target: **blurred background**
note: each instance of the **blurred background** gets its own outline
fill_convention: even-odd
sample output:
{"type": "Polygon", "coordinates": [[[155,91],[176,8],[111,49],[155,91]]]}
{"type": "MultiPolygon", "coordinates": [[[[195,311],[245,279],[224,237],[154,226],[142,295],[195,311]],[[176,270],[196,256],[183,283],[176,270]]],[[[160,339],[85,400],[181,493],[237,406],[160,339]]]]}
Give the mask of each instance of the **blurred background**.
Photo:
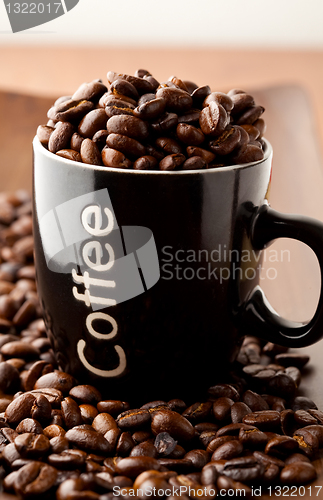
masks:
{"type": "MultiPolygon", "coordinates": [[[[323,183],[322,168],[323,120],[323,1],[319,0],[166,0],[160,2],[148,0],[124,0],[118,3],[107,0],[80,0],[76,6],[64,15],[47,23],[19,33],[12,33],[4,2],[0,3],[0,190],[12,190],[22,186],[31,191],[32,173],[31,142],[38,124],[47,122],[46,111],[58,96],[71,94],[82,82],[101,77],[105,83],[107,70],[131,74],[140,67],[147,69],[161,82],[171,75],[194,81],[200,85],[209,84],[213,90],[225,92],[236,86],[256,95],[256,101],[266,107],[265,118],[268,125],[266,136],[274,146],[274,162],[271,195],[272,206],[285,212],[301,213],[323,220],[323,183]]],[[[276,249],[290,248],[290,262],[275,262],[278,273],[277,280],[264,280],[264,287],[272,303],[278,311],[295,320],[305,320],[313,314],[319,297],[320,273],[314,254],[302,244],[285,240],[274,244],[276,249]]]]}

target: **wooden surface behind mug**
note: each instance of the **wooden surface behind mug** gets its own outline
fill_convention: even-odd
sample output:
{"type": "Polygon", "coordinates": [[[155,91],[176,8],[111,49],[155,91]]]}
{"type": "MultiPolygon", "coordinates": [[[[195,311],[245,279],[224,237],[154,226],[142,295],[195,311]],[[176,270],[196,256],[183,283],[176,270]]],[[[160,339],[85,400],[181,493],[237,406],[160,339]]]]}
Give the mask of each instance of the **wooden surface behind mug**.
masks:
{"type": "MultiPolygon", "coordinates": [[[[266,136],[274,147],[274,158],[272,184],[270,194],[270,201],[273,208],[286,212],[307,215],[323,220],[323,167],[314,131],[314,122],[306,95],[300,87],[282,86],[255,91],[256,100],[266,108],[265,118],[268,126],[266,136]]],[[[13,190],[19,188],[31,189],[32,163],[31,142],[38,124],[46,122],[46,112],[54,99],[32,97],[4,92],[0,92],[0,177],[1,181],[0,190],[13,190]]],[[[270,301],[280,314],[294,320],[306,320],[313,314],[318,300],[320,276],[318,265],[310,250],[300,243],[289,240],[275,243],[269,249],[275,249],[278,256],[282,250],[289,250],[289,258],[283,258],[273,263],[265,261],[263,273],[264,278],[269,267],[275,268],[277,276],[273,279],[264,279],[262,284],[270,301]]],[[[319,408],[323,410],[323,366],[322,362],[323,342],[300,350],[311,355],[310,366],[305,371],[300,390],[301,394],[313,398],[319,408]]],[[[323,486],[323,459],[315,461],[319,477],[311,486],[323,486]]],[[[312,498],[314,490],[311,496],[308,491],[303,498],[312,498]]]]}

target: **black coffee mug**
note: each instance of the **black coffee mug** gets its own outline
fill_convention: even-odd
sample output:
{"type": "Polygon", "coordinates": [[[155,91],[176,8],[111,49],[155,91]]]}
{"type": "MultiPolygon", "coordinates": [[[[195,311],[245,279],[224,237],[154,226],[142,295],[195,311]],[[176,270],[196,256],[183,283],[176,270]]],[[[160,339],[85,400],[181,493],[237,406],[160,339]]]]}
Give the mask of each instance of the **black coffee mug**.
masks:
{"type": "Polygon", "coordinates": [[[318,341],[323,335],[322,289],[316,312],[309,323],[293,323],[282,318],[270,307],[259,285],[261,250],[276,238],[285,237],[297,239],[309,245],[317,255],[322,273],[323,263],[323,223],[305,217],[282,214],[270,208],[267,199],[271,176],[272,148],[267,141],[264,159],[258,162],[198,171],[138,171],[92,166],[63,159],[47,151],[35,137],[34,143],[34,221],[35,255],[38,287],[49,337],[61,369],[74,375],[79,382],[94,384],[112,399],[193,397],[194,393],[221,380],[235,358],[244,335],[254,335],[276,343],[292,347],[302,347],[318,341]]]}

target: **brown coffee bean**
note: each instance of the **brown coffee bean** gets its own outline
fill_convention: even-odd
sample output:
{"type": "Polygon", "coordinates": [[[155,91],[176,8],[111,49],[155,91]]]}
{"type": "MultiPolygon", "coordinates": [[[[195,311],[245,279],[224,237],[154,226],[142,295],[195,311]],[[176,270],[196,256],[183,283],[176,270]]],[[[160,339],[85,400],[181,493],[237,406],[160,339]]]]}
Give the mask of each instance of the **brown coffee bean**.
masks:
{"type": "Polygon", "coordinates": [[[297,410],[294,414],[294,419],[297,425],[303,426],[314,425],[318,423],[316,418],[313,416],[308,412],[304,410],[297,410]]]}
{"type": "Polygon", "coordinates": [[[207,451],[198,449],[193,449],[186,453],[183,458],[186,460],[190,460],[195,470],[200,470],[208,463],[209,459],[209,454],[207,451]]]}
{"type": "Polygon", "coordinates": [[[139,94],[142,94],[152,92],[154,89],[153,85],[147,80],[130,75],[118,73],[112,72],[114,71],[109,71],[107,75],[108,80],[111,85],[115,80],[119,79],[128,81],[129,82],[135,87],[139,94]]]}
{"type": "Polygon", "coordinates": [[[296,431],[293,437],[297,442],[301,451],[307,455],[311,456],[317,452],[319,448],[319,440],[316,434],[307,430],[306,428],[301,428],[296,431]]]}
{"type": "Polygon", "coordinates": [[[212,137],[222,134],[225,129],[228,125],[229,121],[227,113],[223,106],[219,104],[214,101],[212,101],[209,105],[202,110],[200,116],[199,121],[201,129],[204,134],[212,137]]]}
{"type": "Polygon", "coordinates": [[[297,396],[290,400],[290,407],[293,411],[302,410],[316,409],[317,411],[317,407],[316,405],[310,398],[302,396],[297,396]]]}
{"type": "Polygon", "coordinates": [[[309,409],[308,412],[311,415],[315,418],[317,419],[318,423],[319,423],[323,424],[323,412],[319,410],[313,409],[309,409]]]}
{"type": "Polygon", "coordinates": [[[156,98],[163,98],[166,102],[166,110],[177,113],[182,113],[188,110],[192,107],[193,100],[190,94],[184,90],[177,88],[165,87],[163,88],[159,88],[156,93],[156,98]]]}
{"type": "Polygon", "coordinates": [[[195,403],[186,409],[182,414],[182,416],[186,418],[193,424],[194,424],[207,418],[211,413],[212,407],[212,403],[210,402],[201,403],[197,402],[199,403],[195,403]]]}
{"type": "Polygon", "coordinates": [[[19,371],[13,366],[7,362],[0,362],[0,391],[5,393],[9,393],[16,390],[19,385],[19,371]]]}
{"type": "Polygon", "coordinates": [[[241,92],[233,94],[232,95],[231,91],[227,93],[230,97],[233,103],[233,107],[231,111],[232,115],[234,116],[238,115],[244,111],[245,109],[249,108],[255,104],[254,98],[251,95],[241,92]]]}
{"type": "Polygon", "coordinates": [[[104,148],[106,144],[106,140],[109,134],[110,133],[106,130],[99,130],[93,135],[92,140],[97,146],[100,151],[104,148]]]}
{"type": "Polygon", "coordinates": [[[103,435],[107,432],[112,429],[117,429],[117,424],[115,420],[110,414],[106,413],[99,413],[95,418],[93,421],[92,426],[96,431],[103,435]]]}
{"type": "Polygon", "coordinates": [[[75,151],[80,152],[81,145],[84,139],[78,132],[75,132],[72,136],[70,141],[70,145],[71,149],[75,151]]]}
{"type": "Polygon", "coordinates": [[[115,149],[119,151],[130,158],[137,158],[146,154],[145,147],[141,143],[134,139],[121,134],[110,133],[107,139],[107,146],[110,148],[115,149]]]}
{"type": "Polygon", "coordinates": [[[265,449],[265,453],[272,454],[280,456],[282,455],[291,453],[298,449],[298,443],[292,438],[288,436],[276,436],[268,441],[265,449]]]}
{"type": "Polygon", "coordinates": [[[234,424],[232,423],[219,428],[217,432],[217,437],[226,436],[238,436],[241,428],[247,428],[250,426],[244,423],[238,423],[234,424]]]}
{"type": "Polygon", "coordinates": [[[20,495],[24,498],[28,497],[31,498],[45,493],[53,487],[57,478],[57,472],[55,468],[41,462],[33,461],[19,469],[15,477],[14,486],[16,494],[20,495]]]}
{"type": "Polygon", "coordinates": [[[127,168],[125,169],[131,168],[132,164],[132,162],[122,153],[121,152],[111,148],[105,147],[102,151],[102,159],[105,166],[115,168],[127,168]]]}
{"type": "Polygon", "coordinates": [[[243,445],[245,447],[249,449],[263,449],[267,444],[269,439],[267,435],[256,427],[250,425],[249,428],[241,428],[239,434],[239,439],[243,445]]]}
{"type": "Polygon", "coordinates": [[[72,149],[64,149],[57,151],[56,154],[57,155],[68,160],[79,162],[82,162],[82,159],[80,153],[72,149]]]}
{"type": "MultiPolygon", "coordinates": [[[[89,101],[80,99],[76,100],[70,99],[53,107],[49,110],[47,116],[55,122],[74,123],[78,122],[81,119],[89,112],[94,109],[94,104],[89,101]]],[[[55,131],[57,127],[57,124],[55,124],[55,131]]]]}
{"type": "Polygon", "coordinates": [[[164,457],[170,455],[174,450],[176,446],[177,442],[173,438],[168,432],[162,432],[157,435],[155,440],[154,445],[158,453],[161,457],[164,457]]]}
{"type": "Polygon", "coordinates": [[[52,410],[51,405],[48,400],[44,395],[41,394],[36,396],[35,400],[31,409],[30,414],[31,418],[40,422],[42,422],[50,419],[51,417],[51,412],[52,410]]]}
{"type": "Polygon", "coordinates": [[[216,420],[217,421],[222,422],[230,419],[231,413],[231,408],[234,403],[234,401],[228,397],[219,397],[213,404],[213,415],[216,420]]]}
{"type": "Polygon", "coordinates": [[[108,413],[114,417],[118,416],[119,414],[124,412],[130,409],[129,403],[117,400],[103,400],[98,403],[97,406],[98,411],[104,413],[108,413]]]}
{"type": "Polygon", "coordinates": [[[285,465],[288,465],[297,462],[302,462],[311,463],[310,459],[306,456],[300,453],[294,453],[285,458],[285,465]]]}
{"type": "Polygon", "coordinates": [[[260,411],[254,412],[243,417],[243,423],[249,425],[258,427],[261,430],[269,431],[274,430],[280,427],[280,413],[275,411],[269,410],[260,411]]]}
{"type": "Polygon", "coordinates": [[[215,154],[210,151],[198,147],[190,146],[186,148],[187,155],[190,157],[195,156],[200,156],[207,164],[212,162],[216,158],[215,154]]]}
{"type": "Polygon", "coordinates": [[[109,133],[119,134],[136,139],[140,141],[147,139],[149,135],[148,126],[146,122],[135,116],[122,115],[110,117],[107,123],[107,129],[109,133]]]}
{"type": "Polygon", "coordinates": [[[286,399],[291,399],[295,395],[296,389],[296,385],[294,381],[291,377],[286,374],[282,373],[278,373],[267,383],[267,389],[268,393],[276,395],[286,399]]]}
{"type": "Polygon", "coordinates": [[[223,470],[223,474],[228,477],[236,481],[243,481],[244,483],[248,483],[256,481],[262,478],[265,469],[263,465],[258,462],[254,457],[251,456],[247,457],[241,457],[235,458],[228,460],[224,466],[223,470]]]}
{"type": "MultiPolygon", "coordinates": [[[[85,464],[86,460],[86,453],[79,450],[73,450],[65,449],[58,453],[53,453],[48,456],[48,461],[50,465],[59,469],[82,469],[85,464]]],[[[64,440],[68,442],[67,438],[63,438],[64,440]]]]}
{"type": "Polygon", "coordinates": [[[254,412],[256,411],[269,410],[269,407],[267,403],[261,396],[254,392],[250,390],[247,390],[243,395],[243,402],[254,412]]]}
{"type": "Polygon", "coordinates": [[[179,154],[170,154],[166,156],[159,162],[159,166],[160,170],[166,171],[170,171],[174,170],[178,167],[179,167],[183,164],[185,160],[185,156],[183,154],[177,153],[179,154]]]}
{"type": "Polygon", "coordinates": [[[32,346],[32,345],[22,341],[15,341],[7,343],[1,347],[0,351],[4,356],[9,357],[17,357],[25,359],[30,359],[35,358],[39,356],[39,350],[32,346]]]}
{"type": "MultiPolygon", "coordinates": [[[[53,408],[58,408],[63,398],[63,394],[60,390],[50,386],[50,384],[56,386],[60,385],[62,389],[66,392],[65,383],[67,386],[70,382],[68,377],[68,384],[64,380],[59,380],[59,374],[64,372],[58,372],[58,374],[54,374],[54,376],[49,378],[43,379],[40,384],[45,386],[42,388],[37,388],[29,392],[35,396],[39,394],[43,394],[49,401],[53,408]],[[46,388],[46,383],[48,385],[46,388]]],[[[36,384],[38,385],[39,380],[36,384]]],[[[41,377],[42,378],[45,376],[41,377]]]]}
{"type": "Polygon", "coordinates": [[[43,434],[23,433],[16,437],[14,443],[18,452],[22,457],[27,458],[31,458],[35,459],[43,456],[49,451],[50,447],[49,439],[43,434]]]}
{"type": "Polygon", "coordinates": [[[125,95],[135,100],[139,99],[139,95],[137,89],[129,82],[123,79],[115,79],[111,84],[110,89],[112,92],[116,91],[117,93],[125,95]]]}
{"type": "Polygon", "coordinates": [[[225,443],[232,440],[237,439],[237,437],[236,436],[232,436],[226,435],[224,436],[216,437],[215,435],[213,439],[209,440],[211,441],[207,444],[206,450],[207,452],[212,454],[214,451],[225,443]]]}
{"type": "Polygon", "coordinates": [[[307,425],[307,426],[297,430],[294,435],[293,437],[296,435],[304,435],[304,432],[309,433],[316,437],[318,439],[319,447],[323,447],[323,426],[321,425],[307,425]]]}
{"type": "Polygon", "coordinates": [[[262,160],[264,158],[264,154],[262,150],[258,147],[254,145],[250,144],[247,144],[246,146],[233,155],[233,160],[236,164],[240,164],[249,163],[262,160]]]}
{"type": "Polygon", "coordinates": [[[297,462],[288,465],[282,469],[280,476],[280,480],[281,480],[283,484],[294,485],[302,485],[314,480],[317,476],[316,470],[312,464],[303,462],[297,462]]]}
{"type": "Polygon", "coordinates": [[[203,102],[203,108],[207,107],[211,102],[215,102],[218,104],[222,105],[227,112],[231,111],[233,107],[233,102],[231,98],[231,97],[224,93],[220,92],[213,92],[209,94],[208,94],[203,102]]]}
{"type": "MultiPolygon", "coordinates": [[[[72,388],[75,383],[74,378],[70,375],[64,372],[57,370],[54,371],[42,376],[37,381],[34,387],[35,390],[39,390],[45,389],[47,393],[49,389],[54,389],[60,391],[66,395],[72,388]]],[[[45,395],[46,397],[46,393],[42,393],[45,395]]],[[[49,395],[51,394],[49,390],[49,395]]]]}
{"type": "Polygon", "coordinates": [[[241,442],[237,440],[231,440],[226,442],[217,448],[213,453],[211,459],[211,461],[220,460],[229,460],[238,456],[242,453],[243,449],[243,446],[241,442]]]}
{"type": "Polygon", "coordinates": [[[61,403],[62,416],[64,421],[64,423],[67,429],[71,429],[75,426],[81,425],[83,422],[80,410],[78,404],[70,397],[65,397],[61,403]]]}
{"type": "Polygon", "coordinates": [[[52,424],[48,426],[43,430],[44,435],[51,439],[55,437],[64,437],[66,433],[66,431],[60,426],[56,424],[52,424]]]}
{"type": "Polygon", "coordinates": [[[43,434],[43,429],[40,423],[36,420],[32,418],[25,418],[20,422],[16,428],[16,432],[20,434],[27,433],[39,434],[43,434]]]}
{"type": "Polygon", "coordinates": [[[90,452],[101,454],[108,454],[112,452],[111,446],[108,442],[103,436],[103,435],[95,431],[94,429],[92,430],[81,428],[81,426],[77,426],[67,431],[65,435],[66,439],[72,444],[76,446],[85,451],[90,452]]]}
{"type": "Polygon", "coordinates": [[[69,443],[67,439],[62,436],[58,436],[51,439],[50,440],[50,447],[51,453],[58,454],[69,449],[69,443]]]}
{"type": "Polygon", "coordinates": [[[101,154],[99,149],[97,145],[91,139],[87,138],[85,138],[81,145],[80,154],[83,162],[88,164],[101,166],[102,164],[101,154]]]}
{"type": "Polygon", "coordinates": [[[310,359],[308,355],[303,355],[292,353],[280,353],[282,354],[277,354],[275,357],[275,362],[286,367],[290,366],[294,366],[300,369],[301,369],[308,363],[310,359]]]}
{"type": "Polygon", "coordinates": [[[39,125],[37,129],[37,136],[39,140],[43,145],[47,147],[48,145],[49,140],[50,136],[55,129],[52,127],[45,125],[39,125]]]}
{"type": "Polygon", "coordinates": [[[243,111],[243,112],[236,121],[237,125],[248,124],[252,124],[258,120],[264,111],[264,108],[261,106],[251,106],[243,111]]]}
{"type": "Polygon", "coordinates": [[[213,152],[222,156],[230,154],[238,145],[240,141],[241,135],[239,128],[235,126],[227,128],[219,137],[209,142],[209,146],[212,151],[213,152]]]}
{"type": "Polygon", "coordinates": [[[249,414],[253,411],[244,403],[240,401],[239,402],[235,402],[230,408],[231,416],[232,423],[241,423],[244,416],[249,414]]]}
{"type": "Polygon", "coordinates": [[[123,457],[128,456],[131,450],[135,445],[136,444],[133,439],[130,433],[126,431],[121,433],[117,446],[116,451],[117,456],[121,456],[123,457]]]}
{"type": "Polygon", "coordinates": [[[192,470],[192,464],[190,460],[187,460],[183,458],[178,459],[167,457],[164,458],[160,458],[159,457],[158,462],[161,467],[165,467],[170,471],[174,471],[179,474],[182,474],[187,473],[192,470]]]}
{"type": "Polygon", "coordinates": [[[92,424],[92,423],[94,419],[98,414],[98,413],[97,409],[92,405],[84,404],[83,405],[79,405],[79,407],[82,419],[82,423],[88,424],[92,424]]]}
{"type": "Polygon", "coordinates": [[[157,168],[158,164],[158,163],[157,159],[152,156],[148,155],[146,155],[139,158],[134,162],[133,167],[136,170],[153,170],[157,168]]]}
{"type": "Polygon", "coordinates": [[[194,428],[190,422],[186,418],[179,414],[170,410],[165,410],[161,409],[152,413],[151,418],[151,430],[156,437],[160,432],[167,432],[176,440],[183,441],[187,441],[193,438],[195,434],[194,428]]]}
{"type": "Polygon", "coordinates": [[[178,139],[184,143],[184,144],[192,146],[198,146],[204,142],[205,137],[201,130],[200,129],[186,123],[179,123],[177,126],[176,131],[178,139]]]}
{"type": "Polygon", "coordinates": [[[170,131],[176,127],[178,123],[178,115],[174,113],[166,113],[162,115],[158,119],[150,123],[150,126],[152,130],[156,133],[162,134],[166,133],[170,131]]]}
{"type": "Polygon", "coordinates": [[[192,91],[192,87],[190,87],[190,92],[192,96],[194,103],[200,105],[211,92],[211,88],[207,85],[203,85],[205,86],[198,87],[196,86],[192,91]]]}
{"type": "Polygon", "coordinates": [[[192,109],[178,116],[178,123],[180,123],[192,125],[196,126],[199,122],[200,110],[198,109],[192,109]]]}
{"type": "Polygon", "coordinates": [[[72,387],[68,394],[79,404],[88,404],[95,405],[101,401],[101,394],[98,389],[93,386],[89,385],[77,385],[72,387]]]}
{"type": "Polygon", "coordinates": [[[139,118],[143,120],[155,120],[163,115],[165,110],[166,104],[166,100],[163,98],[155,98],[155,94],[152,94],[153,98],[148,100],[144,102],[138,103],[138,107],[134,109],[134,115],[139,118]]]}
{"type": "Polygon", "coordinates": [[[290,409],[286,409],[288,410],[283,410],[280,414],[281,424],[281,428],[284,434],[287,435],[292,435],[293,432],[295,427],[294,412],[290,409]]]}
{"type": "Polygon", "coordinates": [[[155,458],[142,456],[137,457],[130,457],[121,459],[116,465],[116,471],[118,474],[132,478],[136,477],[143,472],[147,470],[160,470],[160,464],[155,458]]]}
{"type": "Polygon", "coordinates": [[[102,95],[107,91],[107,87],[100,81],[95,80],[91,82],[81,84],[79,88],[75,92],[72,97],[73,99],[78,100],[80,99],[90,101],[97,102],[102,95]]]}
{"type": "MultiPolygon", "coordinates": [[[[260,136],[260,132],[258,128],[253,125],[249,124],[244,124],[240,126],[248,133],[250,142],[251,141],[255,141],[260,136]]],[[[278,360],[277,363],[279,364],[278,360]]]]}
{"type": "Polygon", "coordinates": [[[142,456],[146,456],[154,458],[157,458],[158,454],[158,453],[154,445],[154,444],[153,440],[147,440],[133,447],[131,451],[129,456],[133,457],[142,456]]]}
{"type": "Polygon", "coordinates": [[[15,425],[19,424],[20,421],[26,418],[30,417],[30,412],[36,398],[33,394],[29,393],[25,393],[13,400],[8,406],[5,412],[5,417],[8,423],[15,425]]]}
{"type": "Polygon", "coordinates": [[[70,140],[74,132],[74,127],[68,122],[60,122],[52,133],[49,139],[48,146],[49,151],[55,153],[60,150],[64,149],[68,149],[70,142],[70,140]]]}
{"type": "Polygon", "coordinates": [[[151,416],[148,410],[144,409],[136,409],[132,410],[128,410],[118,415],[116,422],[118,426],[122,429],[136,429],[140,428],[145,427],[149,424],[151,420],[151,416]]]}

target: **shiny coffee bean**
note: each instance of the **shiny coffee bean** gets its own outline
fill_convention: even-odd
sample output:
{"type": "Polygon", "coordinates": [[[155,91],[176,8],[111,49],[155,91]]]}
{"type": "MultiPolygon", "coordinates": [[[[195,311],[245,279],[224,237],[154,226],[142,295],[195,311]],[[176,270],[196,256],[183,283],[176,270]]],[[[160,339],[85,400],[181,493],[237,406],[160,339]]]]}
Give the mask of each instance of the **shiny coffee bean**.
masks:
{"type": "Polygon", "coordinates": [[[48,144],[48,148],[50,152],[55,153],[63,149],[68,149],[71,138],[74,132],[74,127],[68,122],[60,122],[50,136],[48,144]]]}
{"type": "Polygon", "coordinates": [[[152,413],[151,418],[151,430],[156,437],[160,432],[167,432],[176,440],[183,441],[183,442],[191,440],[194,437],[195,433],[194,429],[191,423],[184,417],[176,412],[169,410],[159,410],[152,413]]]}
{"type": "Polygon", "coordinates": [[[241,135],[239,128],[234,126],[227,129],[218,137],[209,142],[209,146],[211,150],[215,153],[223,156],[231,153],[238,145],[240,141],[241,135]]]}
{"type": "Polygon", "coordinates": [[[105,147],[102,151],[101,155],[103,163],[105,166],[115,168],[123,168],[127,169],[132,167],[132,162],[122,153],[121,152],[111,148],[105,147]]]}
{"type": "Polygon", "coordinates": [[[104,93],[107,92],[107,87],[101,82],[95,80],[88,83],[81,84],[79,88],[75,92],[72,97],[72,99],[78,100],[80,99],[95,102],[97,102],[104,93]]]}
{"type": "Polygon", "coordinates": [[[177,136],[180,141],[187,145],[196,146],[198,146],[204,142],[205,137],[201,130],[193,126],[186,123],[179,123],[176,130],[177,136]]]}
{"type": "Polygon", "coordinates": [[[109,133],[119,134],[136,139],[140,141],[147,139],[149,135],[148,126],[146,122],[134,116],[122,115],[118,115],[110,118],[107,123],[107,129],[109,133]]]}
{"type": "Polygon", "coordinates": [[[102,165],[102,161],[100,151],[97,145],[91,139],[87,138],[85,138],[81,145],[80,154],[83,162],[89,164],[101,166],[102,165]]]}
{"type": "Polygon", "coordinates": [[[192,106],[193,100],[190,94],[182,89],[176,88],[164,87],[166,88],[159,88],[156,93],[156,98],[163,98],[166,103],[166,109],[171,112],[182,113],[189,110],[192,106]]]}
{"type": "Polygon", "coordinates": [[[149,120],[147,121],[155,120],[163,115],[166,107],[166,100],[161,97],[156,99],[153,93],[154,98],[145,101],[140,103],[137,108],[134,109],[134,115],[139,118],[143,120],[149,120]]]}
{"type": "Polygon", "coordinates": [[[290,485],[302,485],[314,480],[317,476],[316,470],[312,464],[303,462],[297,462],[285,466],[282,470],[280,476],[281,481],[285,484],[290,485]]]}
{"type": "Polygon", "coordinates": [[[184,155],[179,153],[180,154],[170,154],[168,155],[159,162],[159,166],[160,170],[166,171],[170,171],[174,170],[178,167],[179,167],[183,164],[185,160],[185,156],[184,155]]]}
{"type": "Polygon", "coordinates": [[[185,161],[182,166],[183,170],[198,170],[207,168],[207,164],[204,159],[198,156],[194,156],[192,157],[191,157],[186,160],[185,161]]]}
{"type": "Polygon", "coordinates": [[[204,134],[212,137],[214,136],[221,135],[227,126],[229,122],[227,113],[223,107],[223,106],[219,104],[214,101],[210,101],[212,102],[202,110],[200,116],[199,121],[201,129],[204,134]]]}
{"type": "Polygon", "coordinates": [[[111,92],[116,91],[117,93],[125,95],[133,99],[137,100],[139,97],[138,91],[136,89],[131,83],[123,79],[118,79],[113,81],[110,87],[111,92]]]}
{"type": "Polygon", "coordinates": [[[177,443],[171,435],[167,432],[161,432],[156,436],[155,440],[154,445],[159,455],[159,456],[164,457],[169,455],[173,452],[175,448],[177,443]]]}
{"type": "Polygon", "coordinates": [[[139,158],[134,162],[133,166],[134,170],[152,170],[157,169],[158,165],[158,163],[157,159],[152,156],[148,155],[146,155],[139,158]]]}
{"type": "Polygon", "coordinates": [[[146,154],[145,147],[138,141],[130,137],[121,134],[112,133],[111,132],[107,138],[107,146],[110,148],[115,149],[122,153],[127,157],[135,159],[146,154]]]}
{"type": "Polygon", "coordinates": [[[151,419],[151,415],[148,410],[144,409],[135,409],[131,410],[128,410],[118,415],[116,422],[119,428],[127,430],[130,429],[136,429],[145,427],[150,424],[151,419]]]}
{"type": "Polygon", "coordinates": [[[203,103],[203,108],[207,106],[212,102],[215,102],[223,106],[225,110],[229,112],[232,110],[233,106],[234,105],[232,100],[231,97],[224,93],[220,92],[213,92],[209,94],[208,94],[204,100],[203,103]]]}
{"type": "Polygon", "coordinates": [[[57,155],[68,160],[79,162],[82,162],[82,158],[79,152],[75,151],[71,149],[63,149],[58,151],[57,150],[56,155],[57,155]]]}
{"type": "Polygon", "coordinates": [[[94,109],[94,104],[89,101],[80,99],[78,100],[71,99],[51,108],[48,112],[47,117],[57,122],[66,122],[75,123],[82,119],[86,114],[94,109]]]}

